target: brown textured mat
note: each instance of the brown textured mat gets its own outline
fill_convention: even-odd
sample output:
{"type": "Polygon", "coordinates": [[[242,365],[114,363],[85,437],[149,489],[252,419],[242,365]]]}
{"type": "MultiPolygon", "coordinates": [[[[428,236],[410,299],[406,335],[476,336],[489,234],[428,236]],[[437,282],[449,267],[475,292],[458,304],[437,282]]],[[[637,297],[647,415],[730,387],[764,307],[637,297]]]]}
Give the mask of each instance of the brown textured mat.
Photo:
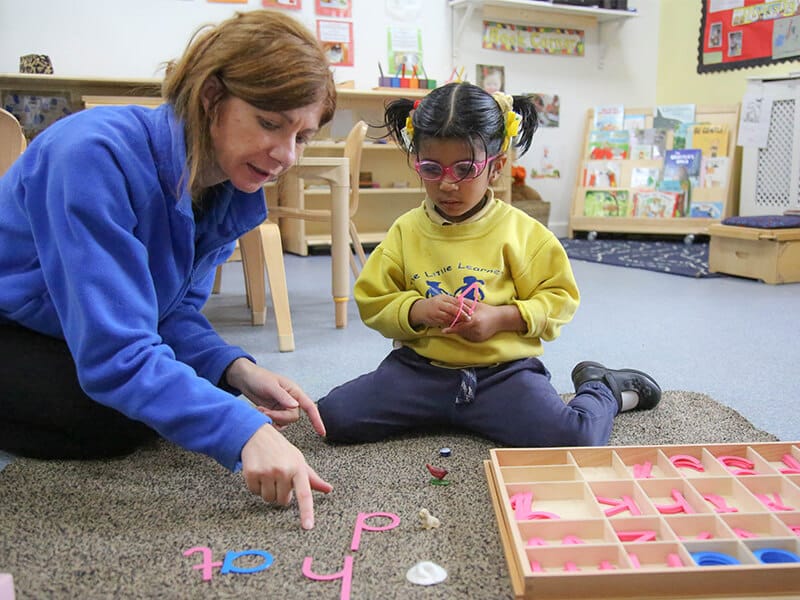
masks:
{"type": "MultiPolygon", "coordinates": [[[[89,462],[16,460],[0,472],[0,571],[13,574],[18,600],[33,598],[220,598],[339,599],[341,583],[310,581],[300,572],[304,557],[311,556],[316,574],[340,572],[346,556],[353,556],[352,599],[501,599],[513,596],[482,464],[494,444],[464,435],[430,435],[369,445],[335,446],[324,443],[305,422],[288,429],[287,436],[304,451],[310,464],[336,488],[329,496],[316,495],[316,528],[311,531],[301,531],[296,508],[282,509],[268,506],[247,492],[239,474],[231,474],[210,459],[161,443],[120,460],[89,462]],[[205,582],[192,566],[200,561],[200,554],[184,558],[183,551],[195,546],[210,546],[217,562],[229,551],[264,550],[274,556],[271,567],[253,574],[221,573],[215,568],[212,580],[205,582]],[[400,526],[384,532],[363,532],[358,553],[349,551],[358,512],[389,512],[400,516],[400,526]],[[422,559],[439,563],[449,572],[446,582],[432,587],[415,586],[404,579],[407,569],[422,559]],[[425,462],[449,468],[451,486],[430,486],[425,462]],[[421,530],[416,514],[423,506],[442,521],[439,529],[421,530]],[[453,449],[451,458],[439,458],[438,450],[445,445],[453,449]]],[[[775,441],[776,437],[755,428],[739,414],[701,394],[671,391],[655,411],[627,413],[618,417],[610,444],[631,445],[775,441]]],[[[234,564],[243,569],[261,562],[245,556],[234,564]]],[[[374,528],[388,523],[384,518],[368,521],[374,528]]]]}

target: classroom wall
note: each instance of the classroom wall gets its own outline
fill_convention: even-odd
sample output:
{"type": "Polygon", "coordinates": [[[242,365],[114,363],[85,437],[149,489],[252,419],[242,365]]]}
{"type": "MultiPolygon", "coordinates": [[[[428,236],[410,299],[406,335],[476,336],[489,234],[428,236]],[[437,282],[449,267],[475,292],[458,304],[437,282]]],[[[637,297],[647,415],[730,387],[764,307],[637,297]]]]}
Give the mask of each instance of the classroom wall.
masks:
{"type": "MultiPolygon", "coordinates": [[[[221,21],[237,11],[262,8],[262,0],[248,0],[244,3],[218,3],[197,0],[0,0],[0,73],[17,73],[20,56],[31,52],[50,55],[57,76],[132,78],[161,78],[163,63],[180,55],[196,29],[205,24],[221,21]]],[[[443,77],[450,69],[450,11],[447,0],[354,0],[352,20],[354,27],[355,63],[353,67],[335,67],[336,82],[354,80],[356,87],[367,89],[377,85],[378,71],[377,63],[380,59],[386,69],[387,43],[387,27],[395,24],[404,25],[422,17],[424,25],[421,29],[425,66],[428,71],[443,77]]],[[[303,0],[301,10],[280,9],[297,18],[315,32],[317,17],[314,12],[315,0],[303,0]]]]}
{"type": "MultiPolygon", "coordinates": [[[[442,81],[450,75],[453,66],[464,68],[466,78],[474,82],[476,63],[506,65],[507,91],[514,93],[540,92],[560,95],[562,120],[558,128],[540,129],[531,151],[518,161],[530,171],[548,161],[560,171],[560,179],[528,180],[551,204],[550,226],[559,234],[566,233],[569,208],[582,146],[586,109],[607,102],[650,107],[655,102],[659,0],[629,0],[629,5],[638,11],[638,17],[585,30],[586,51],[583,57],[547,56],[486,50],[481,47],[482,14],[477,8],[458,41],[459,54],[453,57],[451,10],[447,0],[355,0],[353,8],[355,67],[336,67],[336,81],[354,80],[357,88],[367,89],[375,86],[379,59],[386,69],[387,27],[420,19],[425,67],[430,76],[442,81]]],[[[236,10],[260,8],[261,0],[250,0],[245,4],[210,3],[205,0],[30,0],[0,0],[0,72],[18,72],[18,56],[29,53],[49,54],[57,75],[120,78],[160,78],[163,62],[179,55],[197,26],[226,18],[236,10]]],[[[302,11],[289,11],[311,28],[315,27],[314,0],[304,0],[302,11]]]]}
{"type": "Polygon", "coordinates": [[[788,62],[766,67],[759,67],[714,73],[698,74],[697,67],[702,0],[663,0],[661,5],[656,97],[658,103],[732,104],[741,102],[745,90],[747,78],[787,73],[800,71],[800,62],[788,62]]]}
{"type": "Polygon", "coordinates": [[[560,171],[560,178],[527,179],[527,183],[536,189],[551,204],[549,226],[558,235],[566,235],[569,213],[584,147],[584,135],[587,110],[602,104],[623,104],[633,107],[650,107],[654,105],[657,73],[660,4],[671,0],[629,0],[629,7],[636,10],[636,16],[585,29],[585,53],[583,57],[512,53],[481,48],[483,15],[477,9],[456,44],[458,49],[454,64],[466,66],[466,73],[474,81],[476,64],[501,64],[505,66],[506,90],[510,94],[531,93],[558,94],[560,102],[560,122],[558,127],[541,129],[536,133],[531,151],[517,160],[530,174],[533,170],[546,171],[545,165],[551,164],[560,171]]]}

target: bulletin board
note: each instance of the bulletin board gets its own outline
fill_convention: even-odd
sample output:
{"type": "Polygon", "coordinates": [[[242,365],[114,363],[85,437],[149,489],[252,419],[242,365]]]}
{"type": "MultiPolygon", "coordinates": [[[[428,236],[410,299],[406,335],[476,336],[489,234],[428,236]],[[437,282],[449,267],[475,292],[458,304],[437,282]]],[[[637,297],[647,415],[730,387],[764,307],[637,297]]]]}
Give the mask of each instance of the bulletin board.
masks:
{"type": "Polygon", "coordinates": [[[702,0],[702,15],[698,55],[698,73],[707,73],[761,66],[783,62],[800,60],[800,0],[702,0]]]}

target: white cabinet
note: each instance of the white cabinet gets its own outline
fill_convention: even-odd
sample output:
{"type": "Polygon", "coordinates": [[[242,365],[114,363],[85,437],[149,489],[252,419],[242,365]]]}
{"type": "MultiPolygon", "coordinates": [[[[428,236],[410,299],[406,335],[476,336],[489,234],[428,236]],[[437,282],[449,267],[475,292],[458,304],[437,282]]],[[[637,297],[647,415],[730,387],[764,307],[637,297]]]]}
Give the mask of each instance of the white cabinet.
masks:
{"type": "Polygon", "coordinates": [[[769,129],[766,147],[760,148],[748,145],[743,146],[742,153],[741,185],[739,214],[743,216],[781,214],[788,209],[800,209],[800,76],[765,79],[749,79],[747,94],[751,97],[762,97],[771,99],[771,111],[769,119],[769,129]]]}

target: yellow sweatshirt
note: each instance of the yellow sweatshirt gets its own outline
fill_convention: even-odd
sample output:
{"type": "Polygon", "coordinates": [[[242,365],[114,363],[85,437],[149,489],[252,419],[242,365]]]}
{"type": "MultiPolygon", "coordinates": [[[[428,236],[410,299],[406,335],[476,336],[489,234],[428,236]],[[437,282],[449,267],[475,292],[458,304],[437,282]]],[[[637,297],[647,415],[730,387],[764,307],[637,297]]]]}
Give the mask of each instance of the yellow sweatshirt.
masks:
{"type": "Polygon", "coordinates": [[[412,349],[419,354],[437,362],[457,367],[489,365],[543,354],[542,340],[551,341],[558,337],[561,326],[571,320],[579,304],[579,293],[567,255],[558,240],[547,228],[525,213],[499,200],[491,200],[481,219],[459,224],[436,224],[426,213],[424,204],[400,216],[391,227],[385,239],[371,254],[355,285],[354,294],[362,319],[366,325],[412,349]],[[456,296],[474,281],[480,286],[476,297],[479,301],[497,306],[515,303],[528,327],[526,332],[500,332],[485,342],[471,342],[455,334],[442,334],[439,328],[413,329],[409,322],[409,311],[416,300],[439,293],[456,296]]]}

